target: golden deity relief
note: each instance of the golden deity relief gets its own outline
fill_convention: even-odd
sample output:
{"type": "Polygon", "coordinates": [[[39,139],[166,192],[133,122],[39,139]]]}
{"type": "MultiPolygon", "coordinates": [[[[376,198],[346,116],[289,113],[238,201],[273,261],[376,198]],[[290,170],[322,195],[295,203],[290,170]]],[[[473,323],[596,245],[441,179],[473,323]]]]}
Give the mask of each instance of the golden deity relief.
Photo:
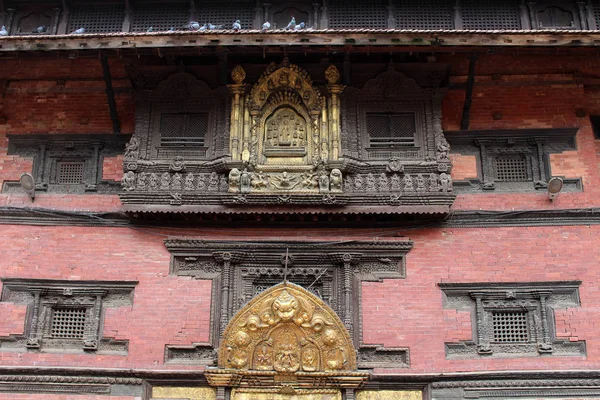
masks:
{"type": "Polygon", "coordinates": [[[284,374],[290,374],[298,372],[318,372],[352,371],[356,369],[356,356],[349,334],[336,314],[318,298],[299,286],[289,283],[284,283],[273,287],[261,294],[247,305],[232,319],[224,333],[222,344],[219,350],[219,368],[264,371],[274,371],[284,374]]]}
{"type": "Polygon", "coordinates": [[[264,151],[266,156],[296,156],[303,157],[306,153],[306,121],[292,109],[287,107],[282,107],[275,112],[267,119],[266,126],[265,150],[264,151]]]}

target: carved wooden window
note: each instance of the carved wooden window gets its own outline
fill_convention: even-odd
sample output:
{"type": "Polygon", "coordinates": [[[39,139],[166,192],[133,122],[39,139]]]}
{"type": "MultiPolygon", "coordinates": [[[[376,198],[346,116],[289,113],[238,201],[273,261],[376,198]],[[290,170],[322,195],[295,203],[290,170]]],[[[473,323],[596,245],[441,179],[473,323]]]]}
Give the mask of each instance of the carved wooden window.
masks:
{"type": "Polygon", "coordinates": [[[370,140],[370,147],[375,148],[391,148],[401,146],[414,146],[415,142],[416,126],[415,115],[411,113],[367,113],[367,127],[370,140]]]}
{"type": "Polygon", "coordinates": [[[86,33],[98,33],[121,32],[122,30],[125,14],[125,8],[124,4],[99,4],[95,5],[78,5],[71,8],[70,13],[70,18],[67,32],[71,32],[82,27],[85,28],[86,33]]]}
{"type": "Polygon", "coordinates": [[[599,28],[600,26],[600,0],[594,0],[592,6],[593,16],[596,27],[597,28],[599,28]]]}
{"type": "Polygon", "coordinates": [[[577,28],[575,17],[573,10],[567,9],[557,6],[549,6],[538,11],[537,15],[538,23],[538,27],[541,29],[547,28],[560,29],[564,29],[577,28]]]}
{"type": "Polygon", "coordinates": [[[484,30],[497,29],[520,29],[520,25],[519,8],[520,0],[461,0],[460,7],[464,29],[480,29],[484,30]]]}
{"type": "Polygon", "coordinates": [[[132,293],[136,282],[74,281],[32,280],[10,278],[3,280],[3,285],[1,301],[24,305],[28,306],[27,317],[25,324],[25,334],[15,334],[0,338],[0,351],[25,351],[29,349],[43,351],[85,351],[104,352],[114,354],[123,354],[127,351],[128,341],[102,337],[104,310],[109,307],[130,306],[132,301],[132,293]]]}
{"type": "Polygon", "coordinates": [[[57,175],[56,182],[60,184],[79,184],[83,183],[84,179],[85,162],[80,162],[77,161],[73,162],[57,162],[57,175]]]}
{"type": "Polygon", "coordinates": [[[386,7],[387,3],[380,0],[375,1],[359,1],[337,0],[330,3],[329,14],[329,27],[335,29],[360,28],[387,28],[386,7]]]}
{"type": "MultiPolygon", "coordinates": [[[[34,135],[10,134],[8,153],[33,158],[33,168],[31,172],[34,177],[36,185],[36,190],[58,193],[116,193],[120,188],[119,182],[102,180],[103,166],[103,158],[123,154],[125,144],[129,139],[131,135],[95,134],[62,134],[52,135],[48,134],[34,135]]],[[[5,182],[3,192],[23,192],[18,182],[5,182]]]]}
{"type": "Polygon", "coordinates": [[[515,182],[532,181],[531,176],[528,157],[524,154],[508,155],[501,154],[494,157],[494,161],[496,180],[502,182],[515,182]]]}
{"type": "Polygon", "coordinates": [[[473,338],[456,343],[446,343],[447,358],[466,358],[476,356],[491,356],[496,355],[517,357],[544,354],[552,354],[564,356],[585,354],[585,342],[558,338],[555,333],[553,313],[555,309],[575,307],[579,306],[579,281],[519,283],[453,284],[455,283],[439,284],[444,293],[444,308],[453,308],[463,311],[470,311],[473,328],[473,338]]]}
{"type": "Polygon", "coordinates": [[[138,1],[135,5],[131,27],[132,32],[145,32],[151,27],[156,31],[166,31],[172,28],[176,30],[180,29],[188,23],[190,17],[189,2],[185,3],[153,4],[141,4],[138,1]]]}
{"type": "Polygon", "coordinates": [[[204,146],[205,137],[208,129],[209,120],[208,113],[186,114],[181,113],[179,114],[166,113],[161,115],[161,125],[160,129],[161,139],[161,146],[204,146]]]}
{"type": "Polygon", "coordinates": [[[402,0],[394,2],[396,21],[396,27],[400,29],[453,29],[453,11],[454,1],[450,0],[402,0]]]}

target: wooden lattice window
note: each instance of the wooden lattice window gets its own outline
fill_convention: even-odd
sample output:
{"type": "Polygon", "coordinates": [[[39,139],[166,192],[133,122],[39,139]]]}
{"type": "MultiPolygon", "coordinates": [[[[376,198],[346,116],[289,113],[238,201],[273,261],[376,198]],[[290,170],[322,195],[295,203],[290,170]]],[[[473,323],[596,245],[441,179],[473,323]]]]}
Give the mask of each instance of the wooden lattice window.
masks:
{"type": "Polygon", "coordinates": [[[396,27],[400,29],[453,29],[453,23],[452,8],[454,2],[449,0],[409,0],[405,1],[395,1],[396,23],[396,27]]]}
{"type": "Polygon", "coordinates": [[[414,113],[367,113],[367,128],[371,148],[390,148],[404,146],[415,146],[416,123],[414,113]]]}
{"type": "Polygon", "coordinates": [[[106,4],[104,5],[78,5],[71,8],[70,13],[70,18],[68,27],[68,31],[71,32],[82,27],[85,28],[86,33],[97,33],[120,32],[122,29],[125,13],[125,8],[124,4],[106,4]]]}
{"type": "Polygon", "coordinates": [[[224,29],[230,29],[234,21],[239,20],[243,29],[247,29],[251,28],[253,23],[254,15],[253,3],[249,2],[247,3],[233,3],[210,5],[202,5],[198,13],[199,17],[199,21],[201,24],[210,23],[214,25],[222,25],[224,29]]]}
{"type": "Polygon", "coordinates": [[[498,311],[492,313],[493,342],[498,343],[527,343],[530,337],[529,332],[528,315],[527,311],[498,311]]]}
{"type": "Polygon", "coordinates": [[[497,181],[512,182],[522,182],[531,180],[528,173],[527,156],[523,155],[499,155],[495,157],[495,163],[496,179],[497,181]]]}
{"type": "Polygon", "coordinates": [[[196,146],[200,147],[204,146],[205,137],[208,130],[208,113],[185,114],[181,113],[164,113],[161,118],[161,126],[160,130],[161,136],[161,146],[196,146]]]}
{"type": "Polygon", "coordinates": [[[131,28],[132,32],[145,32],[151,27],[156,31],[167,31],[172,28],[176,30],[180,29],[188,23],[190,15],[189,7],[189,3],[180,3],[162,4],[142,4],[136,5],[131,28]]]}
{"type": "Polygon", "coordinates": [[[521,0],[463,0],[461,3],[461,13],[463,21],[463,27],[466,29],[492,30],[497,29],[520,29],[519,4],[521,0]]]}
{"type": "Polygon", "coordinates": [[[86,325],[87,308],[83,307],[75,308],[57,307],[52,309],[52,316],[51,335],[53,338],[76,339],[83,339],[86,325]]]}
{"type": "Polygon", "coordinates": [[[349,1],[337,0],[330,3],[329,13],[330,13],[329,27],[335,29],[360,28],[387,28],[386,9],[386,2],[380,1],[349,1]]]}
{"type": "Polygon", "coordinates": [[[57,174],[57,183],[62,184],[79,184],[83,183],[84,178],[85,164],[84,162],[58,162],[57,165],[58,169],[57,174]]]}

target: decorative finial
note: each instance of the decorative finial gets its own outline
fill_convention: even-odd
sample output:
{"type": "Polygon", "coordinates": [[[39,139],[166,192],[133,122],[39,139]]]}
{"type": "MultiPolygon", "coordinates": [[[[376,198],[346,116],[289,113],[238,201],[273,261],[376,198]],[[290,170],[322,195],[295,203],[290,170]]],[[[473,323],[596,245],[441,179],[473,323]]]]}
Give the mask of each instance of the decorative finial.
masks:
{"type": "Polygon", "coordinates": [[[325,73],[325,77],[328,83],[331,84],[338,84],[341,78],[341,77],[340,73],[338,69],[335,65],[331,64],[326,70],[325,73]]]}
{"type": "Polygon", "coordinates": [[[232,71],[231,73],[231,77],[233,81],[237,84],[242,84],[246,77],[246,73],[242,66],[240,65],[236,65],[232,71]]]}

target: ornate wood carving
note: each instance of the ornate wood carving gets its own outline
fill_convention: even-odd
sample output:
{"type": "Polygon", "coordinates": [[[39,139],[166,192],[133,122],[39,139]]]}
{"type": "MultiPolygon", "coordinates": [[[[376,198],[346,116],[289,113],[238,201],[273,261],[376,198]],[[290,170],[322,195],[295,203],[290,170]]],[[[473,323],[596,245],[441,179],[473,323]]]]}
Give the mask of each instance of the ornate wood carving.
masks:
{"type": "Polygon", "coordinates": [[[260,242],[256,243],[203,241],[183,239],[170,239],[165,241],[167,248],[172,254],[171,273],[212,280],[211,331],[211,344],[195,344],[188,346],[167,345],[167,363],[209,363],[211,345],[217,347],[219,338],[233,315],[256,296],[267,288],[283,281],[286,275],[289,281],[300,285],[317,296],[337,313],[352,336],[354,345],[358,350],[359,368],[408,366],[408,350],[404,348],[387,349],[377,345],[367,345],[362,343],[361,293],[362,281],[378,281],[382,279],[404,278],[404,256],[412,248],[412,242],[405,240],[375,242],[331,243],[299,242],[260,242]]]}
{"type": "Polygon", "coordinates": [[[471,311],[475,319],[473,323],[476,336],[471,340],[466,340],[459,343],[446,343],[447,358],[470,358],[480,356],[534,356],[542,354],[560,356],[586,355],[585,341],[571,341],[555,337],[553,325],[553,310],[559,308],[576,307],[580,305],[578,288],[581,281],[567,281],[563,282],[517,283],[461,284],[438,284],[444,293],[444,307],[471,311]],[[500,317],[500,322],[494,322],[500,317]]]}

